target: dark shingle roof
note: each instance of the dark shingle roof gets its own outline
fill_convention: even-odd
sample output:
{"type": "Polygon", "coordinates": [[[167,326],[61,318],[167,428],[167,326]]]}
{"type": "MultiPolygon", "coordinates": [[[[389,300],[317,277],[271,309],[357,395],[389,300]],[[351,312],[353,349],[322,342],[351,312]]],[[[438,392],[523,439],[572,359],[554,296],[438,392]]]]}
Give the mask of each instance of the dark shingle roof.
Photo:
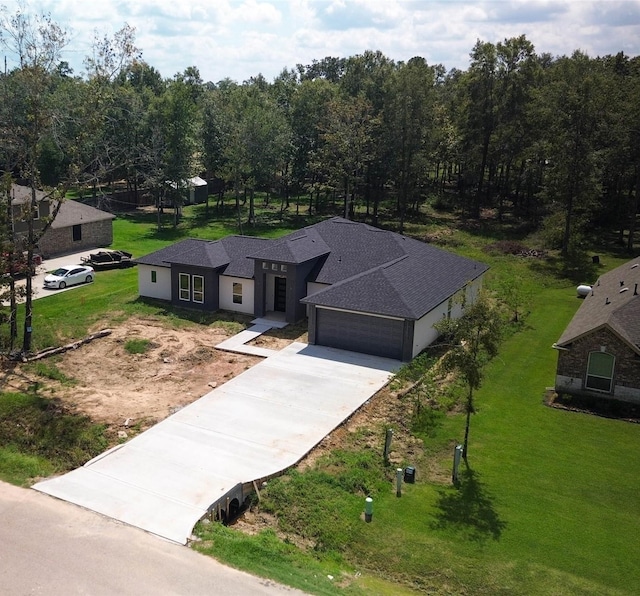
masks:
{"type": "Polygon", "coordinates": [[[318,223],[314,227],[319,235],[332,250],[316,273],[314,281],[327,284],[333,284],[397,259],[405,255],[404,249],[398,242],[399,235],[364,224],[351,221],[336,217],[318,223]]]}
{"type": "Polygon", "coordinates": [[[136,263],[140,264],[165,267],[170,267],[171,263],[180,258],[183,253],[191,251],[196,247],[198,243],[204,242],[198,239],[189,238],[163,248],[141,257],[134,259],[136,263]]]}
{"type": "Polygon", "coordinates": [[[217,241],[189,238],[134,260],[136,263],[155,266],[169,267],[173,264],[180,264],[214,269],[225,267],[224,274],[237,277],[252,278],[254,271],[254,261],[245,255],[268,245],[271,240],[244,236],[230,236],[217,241]]]}
{"type": "Polygon", "coordinates": [[[319,235],[317,231],[314,227],[307,227],[292,233],[282,238],[276,240],[272,240],[270,245],[255,253],[250,255],[253,259],[264,260],[276,261],[291,264],[299,264],[319,257],[328,254],[331,250],[319,235]]]}
{"type": "Polygon", "coordinates": [[[592,287],[592,291],[584,299],[578,310],[556,344],[559,347],[566,347],[577,339],[603,326],[607,326],[640,352],[640,258],[637,258],[601,276],[592,287]]]}
{"type": "Polygon", "coordinates": [[[226,275],[251,278],[254,272],[253,259],[277,261],[289,264],[297,264],[315,260],[316,264],[307,280],[331,286],[303,299],[305,303],[416,320],[445,301],[468,283],[480,276],[489,268],[485,265],[392,232],[336,217],[307,227],[276,240],[239,236],[230,236],[215,242],[192,239],[183,241],[136,260],[137,263],[169,267],[171,263],[217,268],[227,266],[222,272],[226,275]]]}
{"type": "Polygon", "coordinates": [[[202,240],[193,240],[188,247],[185,245],[185,250],[171,257],[170,264],[176,264],[215,269],[225,266],[229,263],[230,258],[221,242],[202,240]]]}
{"type": "Polygon", "coordinates": [[[245,236],[230,236],[224,238],[220,241],[224,246],[227,253],[229,255],[230,261],[227,267],[224,271],[224,275],[246,278],[251,278],[254,274],[254,260],[247,256],[268,246],[274,241],[268,239],[245,236]]]}
{"type": "MultiPolygon", "coordinates": [[[[368,251],[362,256],[367,256],[375,263],[384,259],[385,253],[391,253],[392,258],[362,273],[345,279],[304,299],[303,302],[320,306],[328,306],[416,320],[445,301],[466,284],[480,276],[489,268],[485,265],[389,231],[377,230],[367,226],[366,235],[373,229],[377,234],[372,238],[357,236],[357,241],[363,241],[368,251]]],[[[332,254],[318,276],[318,280],[331,278],[332,254]]]]}

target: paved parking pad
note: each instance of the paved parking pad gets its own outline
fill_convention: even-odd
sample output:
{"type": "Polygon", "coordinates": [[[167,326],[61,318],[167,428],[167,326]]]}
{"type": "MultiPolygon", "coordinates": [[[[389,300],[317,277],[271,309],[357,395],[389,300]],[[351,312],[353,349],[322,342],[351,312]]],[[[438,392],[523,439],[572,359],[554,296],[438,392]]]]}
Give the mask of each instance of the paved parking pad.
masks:
{"type": "Polygon", "coordinates": [[[295,464],[328,434],[386,384],[400,363],[392,360],[296,342],[219,387],[138,436],[67,474],[34,485],[37,490],[74,503],[179,543],[186,543],[196,522],[206,514],[208,507],[237,485],[273,475],[295,464]]]}

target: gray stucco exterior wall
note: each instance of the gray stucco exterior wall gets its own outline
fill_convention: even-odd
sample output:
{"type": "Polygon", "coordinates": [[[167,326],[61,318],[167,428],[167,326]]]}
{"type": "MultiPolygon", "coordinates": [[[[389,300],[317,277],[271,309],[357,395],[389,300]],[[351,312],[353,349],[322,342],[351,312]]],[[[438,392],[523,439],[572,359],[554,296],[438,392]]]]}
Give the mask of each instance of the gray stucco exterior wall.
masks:
{"type": "Polygon", "coordinates": [[[216,270],[207,269],[182,265],[173,265],[171,268],[171,288],[172,304],[178,307],[195,309],[212,312],[219,309],[219,272],[216,270]],[[180,276],[181,272],[190,276],[196,275],[204,278],[204,302],[200,303],[192,300],[180,300],[180,276]]]}

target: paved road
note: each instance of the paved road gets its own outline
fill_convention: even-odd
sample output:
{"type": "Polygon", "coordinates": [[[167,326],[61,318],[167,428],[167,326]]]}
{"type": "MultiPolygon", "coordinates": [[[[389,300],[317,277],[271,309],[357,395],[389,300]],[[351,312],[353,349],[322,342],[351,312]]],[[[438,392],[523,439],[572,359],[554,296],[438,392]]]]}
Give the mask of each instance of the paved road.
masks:
{"type": "Polygon", "coordinates": [[[177,545],[76,506],[27,489],[22,489],[0,482],[0,593],[14,596],[41,594],[49,596],[85,594],[93,596],[112,595],[217,595],[298,595],[302,593],[227,567],[186,547],[177,545]]]}

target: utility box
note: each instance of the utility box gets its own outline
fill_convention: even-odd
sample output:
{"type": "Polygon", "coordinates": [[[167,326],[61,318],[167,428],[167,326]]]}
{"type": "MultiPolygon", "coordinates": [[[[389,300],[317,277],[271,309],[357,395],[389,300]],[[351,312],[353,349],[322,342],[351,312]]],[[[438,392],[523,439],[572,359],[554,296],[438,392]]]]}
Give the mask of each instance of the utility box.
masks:
{"type": "Polygon", "coordinates": [[[414,483],[415,481],[415,474],[416,472],[414,467],[409,466],[405,468],[404,473],[404,479],[405,483],[414,483]]]}

